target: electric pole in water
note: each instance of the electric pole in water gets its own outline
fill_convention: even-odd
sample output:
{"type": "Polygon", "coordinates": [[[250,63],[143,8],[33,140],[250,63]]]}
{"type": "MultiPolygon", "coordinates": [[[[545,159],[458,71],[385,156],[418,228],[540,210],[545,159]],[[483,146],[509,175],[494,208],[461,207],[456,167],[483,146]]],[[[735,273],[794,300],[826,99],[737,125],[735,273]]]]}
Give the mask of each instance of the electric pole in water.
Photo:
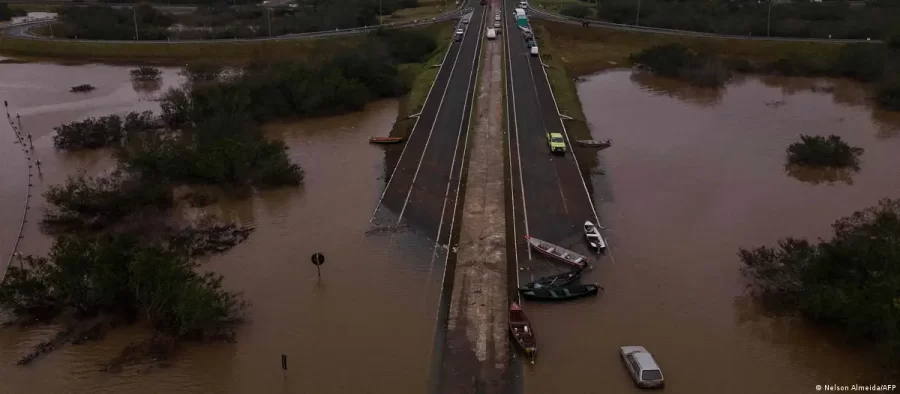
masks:
{"type": "MultiPolygon", "coordinates": [[[[637,5],[636,19],[635,26],[638,26],[639,24],[639,20],[641,4],[641,0],[638,0],[637,5]]],[[[598,0],[598,4],[599,4],[599,0],[598,0]]],[[[599,5],[598,6],[599,8],[599,5]]]]}
{"type": "Polygon", "coordinates": [[[136,8],[137,6],[136,5],[132,7],[133,9],[133,16],[135,32],[135,40],[138,41],[139,39],[138,27],[136,15],[136,8]]]}
{"type": "Polygon", "coordinates": [[[767,23],[767,36],[770,36],[771,18],[771,10],[772,0],[769,0],[768,3],[767,23]]]}

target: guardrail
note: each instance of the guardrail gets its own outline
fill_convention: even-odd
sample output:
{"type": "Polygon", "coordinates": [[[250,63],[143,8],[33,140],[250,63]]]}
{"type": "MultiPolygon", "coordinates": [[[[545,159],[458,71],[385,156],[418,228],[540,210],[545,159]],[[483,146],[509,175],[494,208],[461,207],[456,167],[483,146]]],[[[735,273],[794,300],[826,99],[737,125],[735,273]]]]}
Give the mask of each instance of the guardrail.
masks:
{"type": "Polygon", "coordinates": [[[685,36],[728,39],[782,41],[801,42],[834,43],[881,43],[881,40],[861,39],[840,39],[818,38],[781,37],[759,36],[749,36],[711,33],[683,30],[631,25],[572,17],[528,7],[527,12],[539,18],[566,23],[607,28],[615,30],[634,31],[662,34],[685,36]]]}
{"type": "MultiPolygon", "coordinates": [[[[344,29],[336,29],[332,31],[322,31],[303,33],[299,33],[270,37],[226,39],[188,40],[93,40],[45,37],[29,35],[26,33],[20,36],[8,36],[17,39],[52,41],[88,42],[105,43],[126,43],[159,44],[200,43],[224,43],[270,41],[323,37],[356,34],[384,29],[393,29],[417,27],[454,19],[473,11],[471,7],[459,8],[437,16],[420,20],[344,29]]],[[[7,25],[0,25],[0,30],[29,25],[36,27],[54,20],[54,18],[45,18],[7,25]]],[[[0,35],[4,35],[1,31],[0,35]]]]}

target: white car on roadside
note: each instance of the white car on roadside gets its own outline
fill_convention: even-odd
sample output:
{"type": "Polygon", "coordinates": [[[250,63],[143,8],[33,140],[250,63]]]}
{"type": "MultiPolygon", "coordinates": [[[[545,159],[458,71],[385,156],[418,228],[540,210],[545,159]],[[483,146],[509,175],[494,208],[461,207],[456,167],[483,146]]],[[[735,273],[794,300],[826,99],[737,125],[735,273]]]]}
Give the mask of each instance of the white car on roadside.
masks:
{"type": "Polygon", "coordinates": [[[651,354],[643,346],[624,346],[620,348],[620,354],[623,361],[632,378],[639,387],[644,388],[659,388],[664,387],[664,378],[660,368],[651,354]]]}

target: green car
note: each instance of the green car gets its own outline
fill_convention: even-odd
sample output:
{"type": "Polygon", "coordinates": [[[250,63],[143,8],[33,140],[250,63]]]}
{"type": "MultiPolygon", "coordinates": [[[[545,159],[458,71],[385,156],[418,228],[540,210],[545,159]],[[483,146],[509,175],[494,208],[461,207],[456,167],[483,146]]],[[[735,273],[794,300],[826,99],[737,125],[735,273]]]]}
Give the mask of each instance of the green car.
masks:
{"type": "Polygon", "coordinates": [[[563,137],[561,133],[547,133],[547,140],[550,147],[551,152],[556,153],[566,153],[566,146],[563,137]]]}

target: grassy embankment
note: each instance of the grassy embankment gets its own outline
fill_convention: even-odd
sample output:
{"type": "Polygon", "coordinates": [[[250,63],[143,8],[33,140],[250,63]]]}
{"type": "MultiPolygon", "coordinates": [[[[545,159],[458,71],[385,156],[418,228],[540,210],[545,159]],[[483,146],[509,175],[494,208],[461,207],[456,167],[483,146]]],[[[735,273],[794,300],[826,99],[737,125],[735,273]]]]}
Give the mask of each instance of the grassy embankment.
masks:
{"type": "Polygon", "coordinates": [[[546,70],[561,113],[576,119],[565,124],[573,139],[589,139],[590,135],[575,85],[577,78],[607,69],[631,67],[630,55],[655,46],[673,43],[678,43],[700,52],[714,53],[727,58],[742,59],[757,63],[767,63],[782,59],[804,59],[815,63],[828,64],[836,58],[843,44],[719,39],[700,37],[686,37],[625,31],[620,31],[535,20],[533,24],[541,49],[543,62],[549,66],[546,70]]]}
{"type": "MultiPolygon", "coordinates": [[[[287,60],[302,60],[311,57],[317,57],[324,53],[332,53],[341,48],[352,47],[364,39],[364,35],[345,36],[305,39],[270,41],[233,42],[223,41],[204,43],[117,43],[58,41],[40,41],[20,39],[0,36],[0,54],[30,60],[100,61],[108,63],[136,64],[179,65],[196,62],[210,62],[228,64],[244,64],[256,59],[287,60]]],[[[437,29],[434,25],[416,28],[427,31],[439,31],[444,35],[436,37],[442,42],[451,34],[450,28],[444,29],[447,23],[441,23],[437,29]]]]}
{"type": "Polygon", "coordinates": [[[402,100],[394,127],[390,134],[392,136],[406,136],[411,130],[415,122],[415,118],[409,118],[409,116],[420,112],[437,75],[441,63],[451,43],[450,39],[456,23],[451,21],[432,25],[425,28],[431,32],[439,44],[429,59],[423,63],[401,65],[400,71],[411,79],[411,89],[408,95],[402,100]]]}
{"type": "Polygon", "coordinates": [[[453,8],[455,4],[451,2],[446,2],[443,0],[421,0],[418,7],[398,10],[392,14],[382,17],[382,23],[394,23],[407,22],[417,20],[424,20],[441,14],[453,8]],[[445,11],[445,2],[448,8],[445,11]]]}

